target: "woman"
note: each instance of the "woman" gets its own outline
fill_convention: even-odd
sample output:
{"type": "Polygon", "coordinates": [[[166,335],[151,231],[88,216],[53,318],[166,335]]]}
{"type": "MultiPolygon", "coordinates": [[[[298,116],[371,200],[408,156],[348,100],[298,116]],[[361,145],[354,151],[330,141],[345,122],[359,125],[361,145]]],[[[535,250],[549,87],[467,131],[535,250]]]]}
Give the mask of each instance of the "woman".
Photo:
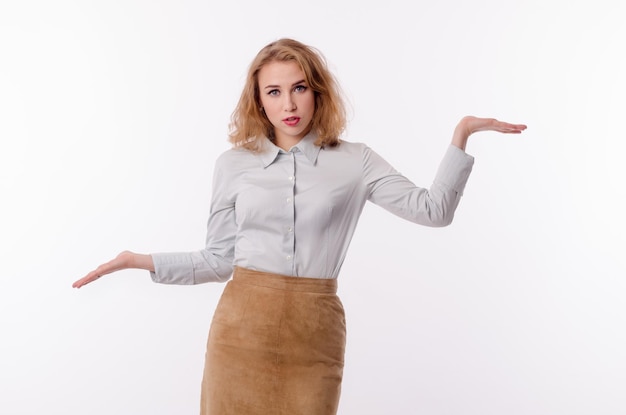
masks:
{"type": "Polygon", "coordinates": [[[464,152],[470,134],[486,130],[519,134],[526,126],[467,116],[460,121],[430,190],[418,187],[397,172],[366,145],[339,140],[345,126],[345,113],[339,90],[320,52],[292,39],[281,39],[264,47],[251,64],[244,89],[232,119],[230,139],[234,146],[217,159],[205,249],[195,252],[144,255],[125,251],[74,283],[76,289],[114,271],[129,268],[147,269],[156,283],[195,284],[213,281],[228,281],[213,318],[208,341],[201,399],[201,414],[275,414],[329,415],[337,412],[343,368],[345,340],[345,322],[342,304],[336,295],[336,280],[365,201],[369,200],[410,221],[429,226],[445,226],[451,222],[473,164],[473,158],[464,152]]]}

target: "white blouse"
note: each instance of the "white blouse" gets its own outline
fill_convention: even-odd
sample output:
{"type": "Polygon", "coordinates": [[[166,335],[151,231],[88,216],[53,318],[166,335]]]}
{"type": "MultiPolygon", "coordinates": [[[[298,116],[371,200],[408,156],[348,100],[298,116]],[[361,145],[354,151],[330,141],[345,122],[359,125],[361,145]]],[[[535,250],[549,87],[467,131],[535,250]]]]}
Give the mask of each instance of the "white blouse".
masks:
{"type": "Polygon", "coordinates": [[[310,134],[287,152],[266,139],[265,152],[254,153],[244,149],[230,149],[217,159],[213,181],[213,193],[205,248],[194,252],[152,254],[156,272],[150,274],[155,282],[173,284],[193,284],[229,280],[234,266],[296,277],[337,278],[365,203],[369,200],[396,215],[415,223],[428,226],[445,226],[451,223],[475,159],[451,144],[441,163],[430,189],[417,187],[366,145],[343,141],[336,147],[320,147],[313,145],[316,137],[310,134]]]}

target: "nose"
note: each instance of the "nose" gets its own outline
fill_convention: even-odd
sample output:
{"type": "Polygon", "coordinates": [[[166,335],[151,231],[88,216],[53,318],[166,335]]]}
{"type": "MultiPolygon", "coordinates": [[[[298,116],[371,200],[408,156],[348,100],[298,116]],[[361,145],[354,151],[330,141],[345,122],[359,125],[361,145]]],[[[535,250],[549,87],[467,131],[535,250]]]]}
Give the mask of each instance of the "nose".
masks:
{"type": "Polygon", "coordinates": [[[286,94],[285,97],[284,106],[284,110],[289,112],[293,111],[297,108],[296,105],[296,104],[291,94],[286,94]]]}

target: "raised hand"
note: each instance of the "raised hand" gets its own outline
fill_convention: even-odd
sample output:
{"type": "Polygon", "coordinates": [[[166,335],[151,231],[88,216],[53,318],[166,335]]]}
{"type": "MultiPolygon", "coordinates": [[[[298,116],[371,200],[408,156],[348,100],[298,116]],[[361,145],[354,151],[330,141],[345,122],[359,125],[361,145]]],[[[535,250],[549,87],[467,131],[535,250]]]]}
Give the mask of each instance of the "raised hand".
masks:
{"type": "Polygon", "coordinates": [[[471,134],[482,131],[494,131],[507,134],[519,134],[527,128],[527,126],[523,124],[514,124],[500,121],[493,118],[482,118],[471,116],[465,116],[458,124],[455,129],[453,137],[452,144],[464,150],[468,139],[471,134]]]}
{"type": "Polygon", "coordinates": [[[154,264],[150,255],[138,254],[128,251],[123,251],[112,260],[103,264],[102,264],[82,278],[73,283],[72,287],[78,288],[97,280],[103,276],[123,269],[134,268],[145,269],[150,271],[154,271],[154,264]]]}

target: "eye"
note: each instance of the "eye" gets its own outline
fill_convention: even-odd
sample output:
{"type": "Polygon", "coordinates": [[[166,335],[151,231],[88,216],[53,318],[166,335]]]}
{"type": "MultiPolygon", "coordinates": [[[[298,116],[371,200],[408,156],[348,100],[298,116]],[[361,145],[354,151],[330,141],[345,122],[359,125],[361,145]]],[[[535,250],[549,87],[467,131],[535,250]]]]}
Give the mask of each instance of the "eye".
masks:
{"type": "Polygon", "coordinates": [[[299,85],[295,87],[294,86],[294,91],[299,93],[303,92],[307,90],[307,87],[303,85],[299,85]]]}
{"type": "Polygon", "coordinates": [[[278,96],[280,93],[278,89],[273,89],[268,91],[267,90],[267,95],[274,96],[278,96]]]}

